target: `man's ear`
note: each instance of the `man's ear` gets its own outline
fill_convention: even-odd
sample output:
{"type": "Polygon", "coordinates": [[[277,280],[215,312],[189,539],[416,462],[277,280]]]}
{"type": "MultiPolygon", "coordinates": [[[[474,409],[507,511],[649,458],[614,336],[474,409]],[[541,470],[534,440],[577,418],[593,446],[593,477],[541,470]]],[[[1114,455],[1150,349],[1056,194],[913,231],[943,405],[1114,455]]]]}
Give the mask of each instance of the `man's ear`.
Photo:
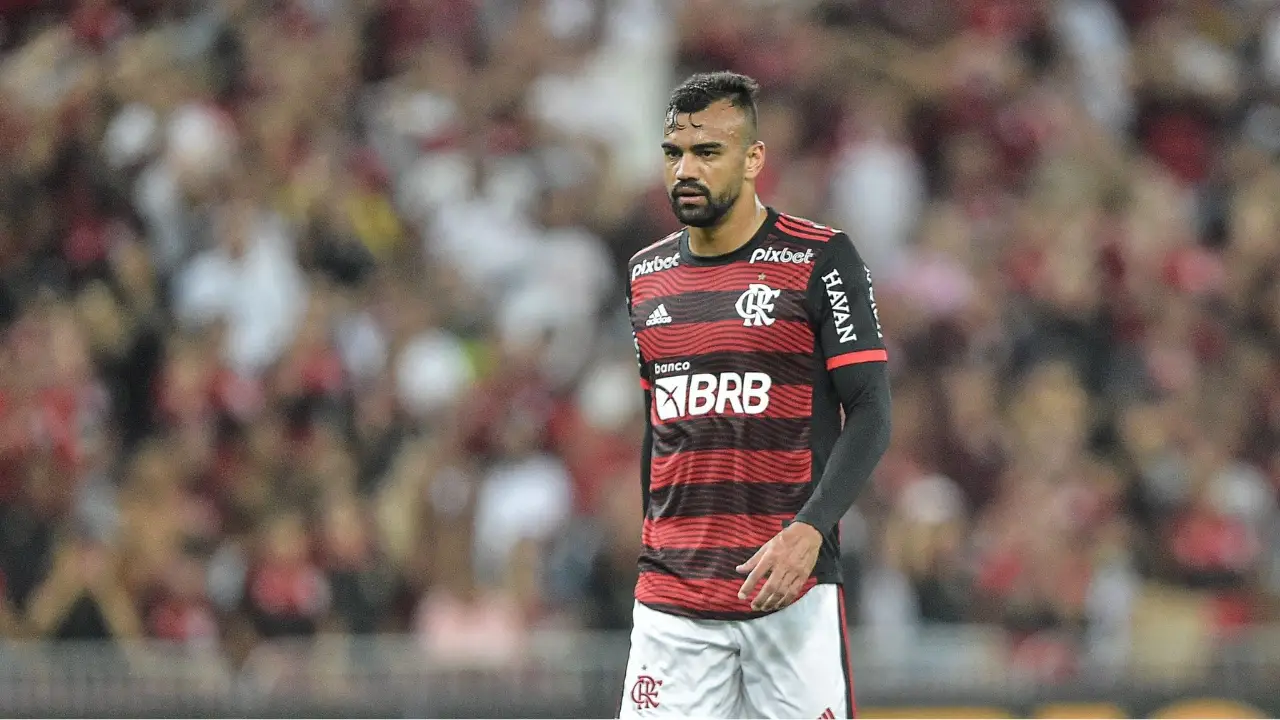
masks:
{"type": "Polygon", "coordinates": [[[766,147],[762,140],[755,140],[748,148],[746,152],[744,175],[747,180],[754,180],[760,173],[763,169],[765,163],[766,153],[766,147]]]}

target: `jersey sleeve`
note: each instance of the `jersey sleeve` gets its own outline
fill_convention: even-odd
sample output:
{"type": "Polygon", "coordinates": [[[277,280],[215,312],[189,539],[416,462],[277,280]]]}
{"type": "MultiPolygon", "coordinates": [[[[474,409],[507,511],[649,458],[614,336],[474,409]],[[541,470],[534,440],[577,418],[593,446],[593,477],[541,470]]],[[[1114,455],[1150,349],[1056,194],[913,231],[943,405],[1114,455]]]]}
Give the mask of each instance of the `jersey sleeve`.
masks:
{"type": "Polygon", "coordinates": [[[870,362],[882,362],[888,360],[875,302],[871,274],[848,236],[841,232],[832,237],[810,280],[807,294],[821,351],[828,370],[870,362]]]}
{"type": "Polygon", "coordinates": [[[816,310],[814,320],[824,361],[845,414],[844,423],[824,470],[805,505],[794,519],[810,525],[824,534],[831,533],[865,486],[888,445],[891,429],[891,401],[884,342],[876,310],[870,275],[848,236],[839,233],[828,242],[834,243],[816,269],[809,288],[810,307],[816,310]]]}

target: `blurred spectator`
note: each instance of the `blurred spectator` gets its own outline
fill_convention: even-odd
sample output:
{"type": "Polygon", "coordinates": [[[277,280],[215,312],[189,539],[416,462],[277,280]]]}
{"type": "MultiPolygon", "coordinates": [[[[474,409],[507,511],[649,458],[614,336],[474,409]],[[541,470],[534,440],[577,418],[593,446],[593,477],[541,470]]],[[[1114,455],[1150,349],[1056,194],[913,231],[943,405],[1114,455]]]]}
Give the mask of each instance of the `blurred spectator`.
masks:
{"type": "Polygon", "coordinates": [[[48,576],[35,591],[28,605],[27,614],[30,630],[36,635],[65,640],[132,639],[139,637],[143,629],[133,597],[120,581],[117,559],[98,539],[84,534],[65,537],[55,550],[53,563],[48,576]]]}
{"type": "Polygon", "coordinates": [[[285,511],[270,518],[263,524],[251,562],[246,588],[245,602],[258,634],[267,637],[286,635],[309,635],[316,632],[332,601],[331,589],[326,577],[312,560],[306,525],[301,514],[295,511],[285,511]]]}

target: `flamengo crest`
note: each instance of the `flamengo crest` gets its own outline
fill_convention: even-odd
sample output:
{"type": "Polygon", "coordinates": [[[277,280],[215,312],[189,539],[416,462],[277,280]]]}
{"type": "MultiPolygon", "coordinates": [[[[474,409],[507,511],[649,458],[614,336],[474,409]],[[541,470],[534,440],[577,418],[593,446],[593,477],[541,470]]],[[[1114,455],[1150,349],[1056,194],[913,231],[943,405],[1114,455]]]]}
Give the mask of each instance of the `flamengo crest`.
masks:
{"type": "Polygon", "coordinates": [[[646,674],[642,674],[637,676],[630,692],[630,697],[637,710],[655,709],[659,707],[658,692],[664,682],[646,674]]]}
{"type": "Polygon", "coordinates": [[[776,321],[771,315],[774,311],[774,301],[781,295],[781,290],[773,289],[766,285],[754,282],[739,298],[736,304],[736,311],[744,320],[744,327],[763,326],[770,326],[776,321]]]}

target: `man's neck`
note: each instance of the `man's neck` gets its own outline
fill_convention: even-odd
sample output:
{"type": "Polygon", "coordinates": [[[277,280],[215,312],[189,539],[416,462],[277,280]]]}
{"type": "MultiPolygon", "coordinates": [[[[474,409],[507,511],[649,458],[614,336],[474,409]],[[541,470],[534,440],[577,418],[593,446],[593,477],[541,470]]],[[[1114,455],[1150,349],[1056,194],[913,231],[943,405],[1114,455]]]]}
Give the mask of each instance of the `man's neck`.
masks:
{"type": "Polygon", "coordinates": [[[726,216],[724,222],[714,227],[707,228],[689,227],[689,250],[696,256],[713,257],[731,253],[749,242],[756,233],[767,216],[767,211],[764,205],[753,195],[750,201],[742,203],[732,209],[726,216]]]}

